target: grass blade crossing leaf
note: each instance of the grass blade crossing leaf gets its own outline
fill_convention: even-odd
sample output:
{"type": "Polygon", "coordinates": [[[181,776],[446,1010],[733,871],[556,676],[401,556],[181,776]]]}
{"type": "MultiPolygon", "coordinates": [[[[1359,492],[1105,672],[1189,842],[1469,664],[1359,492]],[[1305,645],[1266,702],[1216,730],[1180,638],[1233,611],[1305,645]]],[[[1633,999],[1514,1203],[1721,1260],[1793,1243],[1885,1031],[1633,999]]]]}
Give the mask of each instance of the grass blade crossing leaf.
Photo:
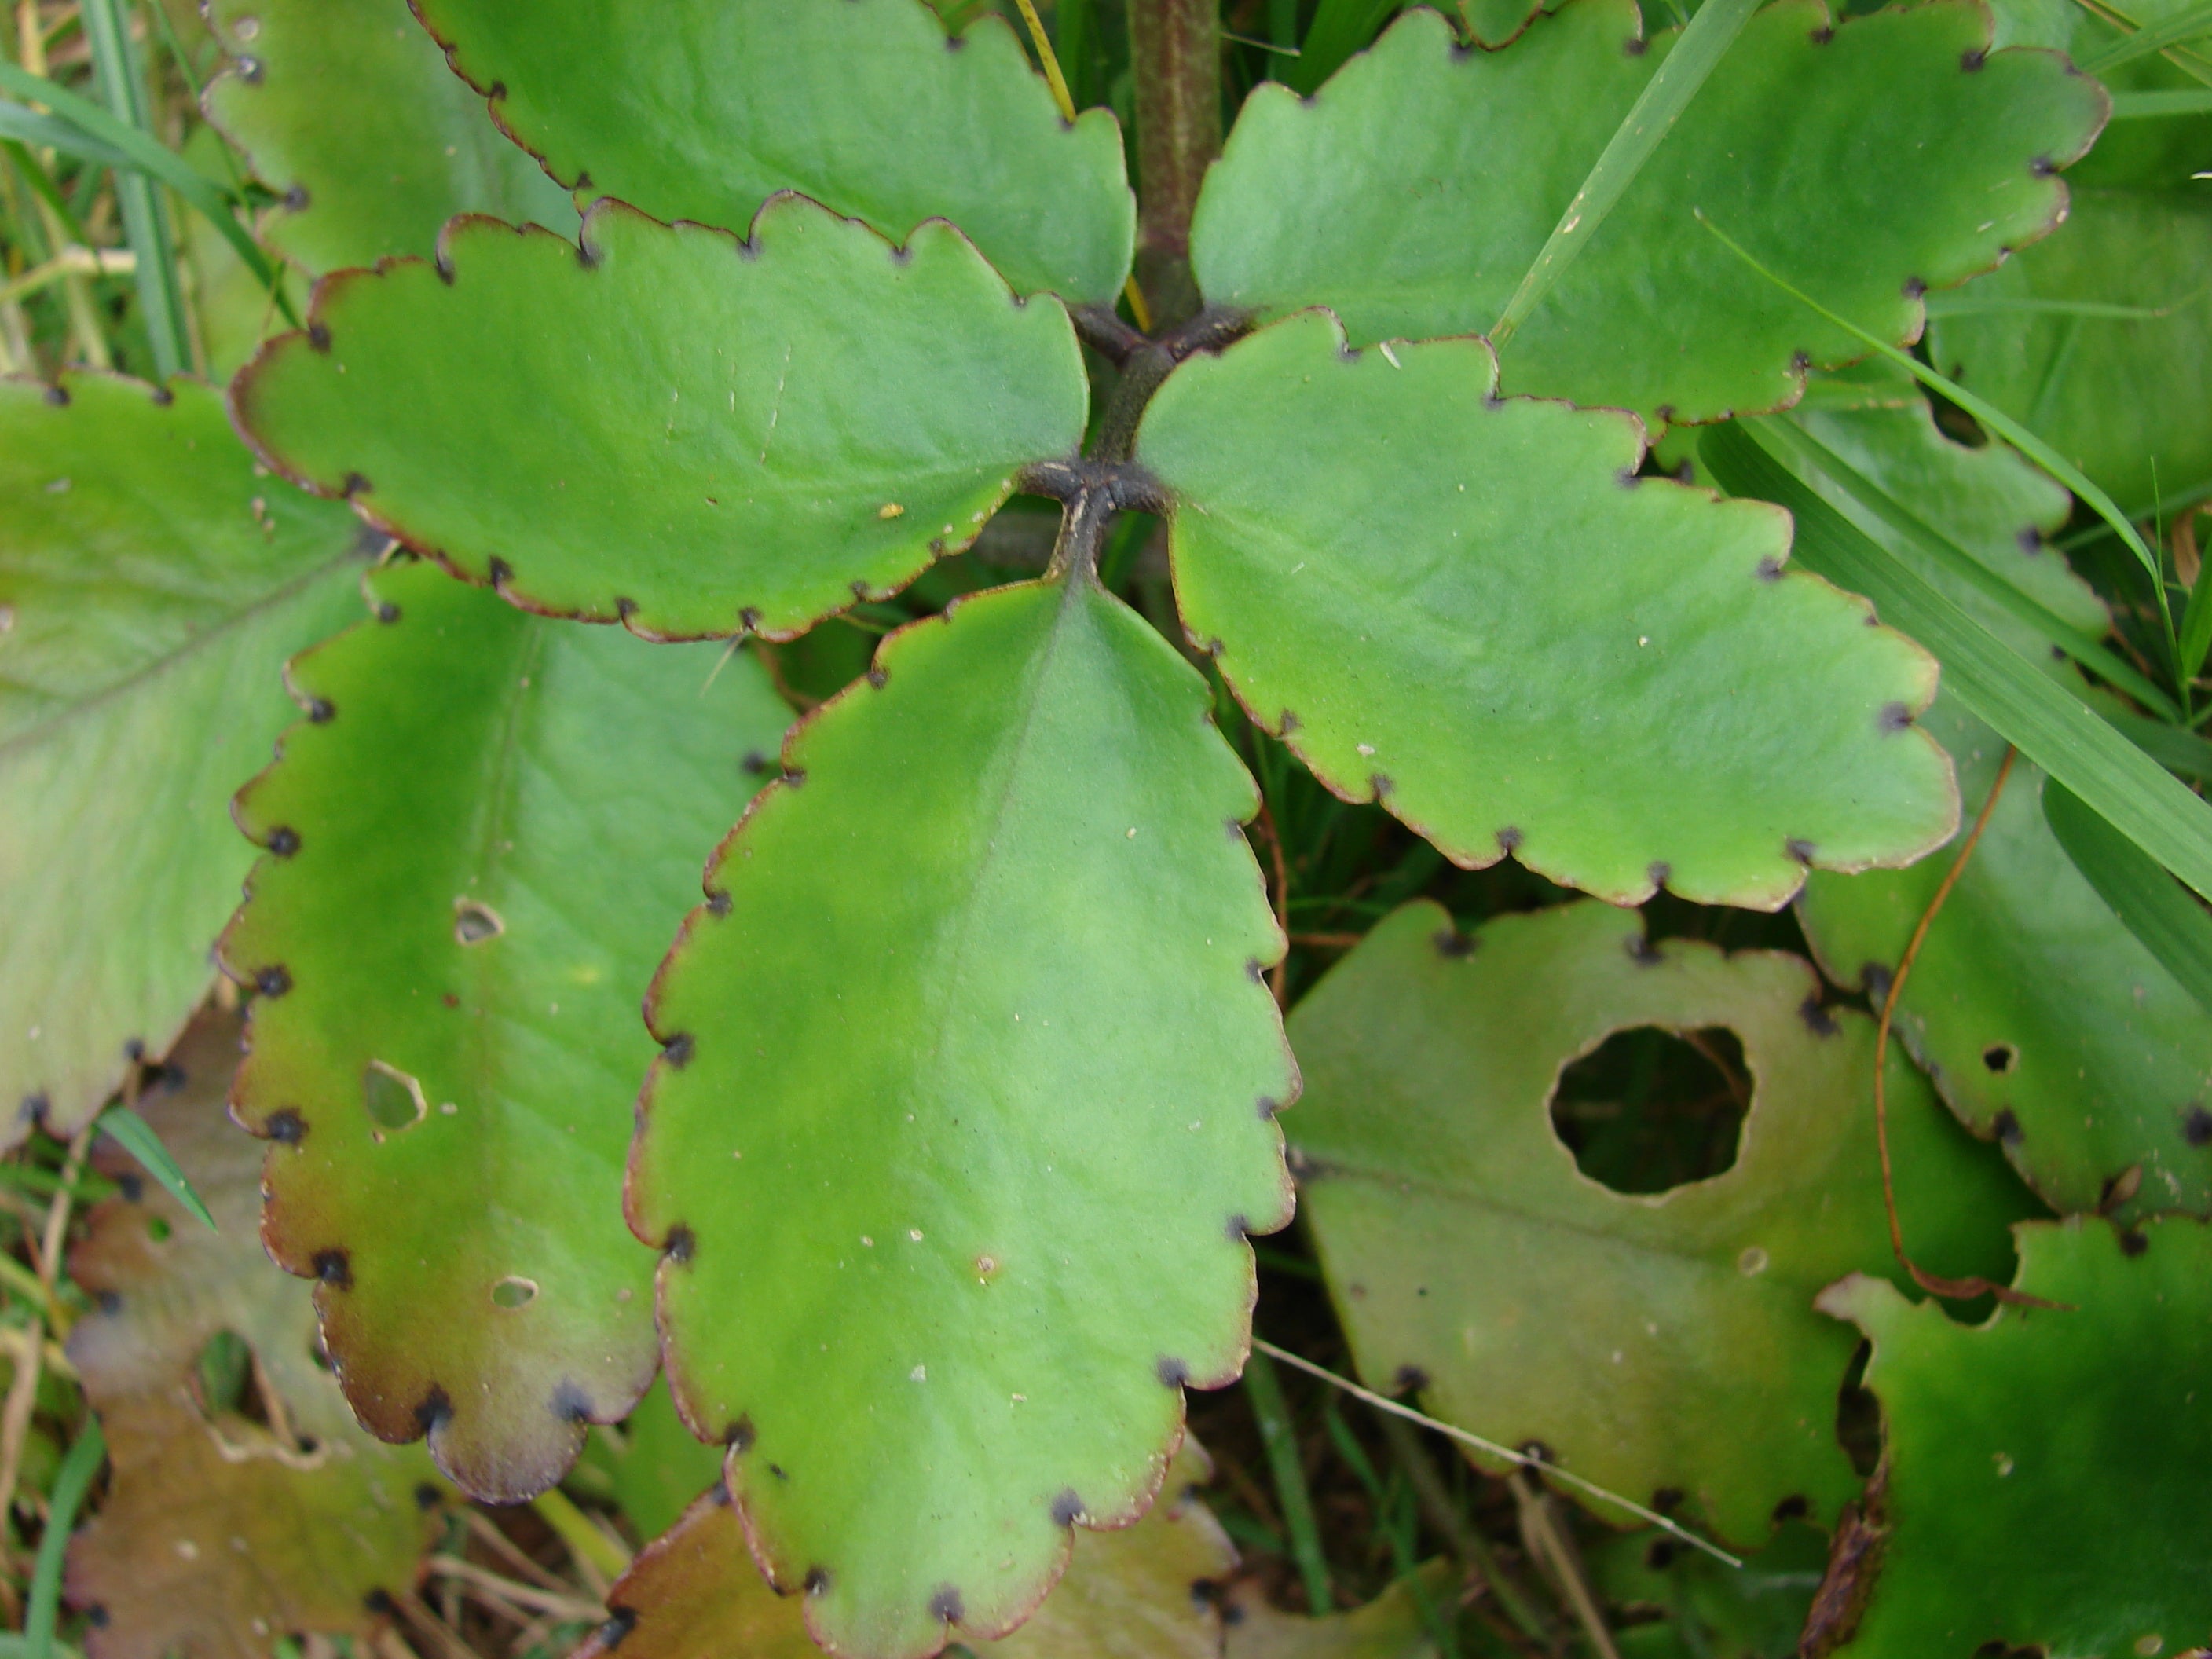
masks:
{"type": "Polygon", "coordinates": [[[1874,601],[1884,620],[1928,646],[1943,663],[1947,685],[1980,718],[2074,791],[2140,847],[2200,893],[2212,896],[2212,809],[2047,677],[2039,672],[1893,555],[1873,542],[1765,451],[1759,423],[1736,422],[1716,428],[1703,437],[1700,455],[1724,489],[1783,504],[1796,520],[1796,557],[1801,564],[1874,601]]]}
{"type": "Polygon", "coordinates": [[[2177,887],[2158,864],[2069,791],[2054,781],[2046,785],[2043,799],[2044,813],[2050,828],[2078,869],[2136,939],[2212,1013],[2212,917],[2177,887]]]}
{"type": "Polygon", "coordinates": [[[1599,228],[1707,79],[1755,10],[1758,0],[1707,0],[1630,109],[1489,333],[1494,346],[1501,349],[1599,228]]]}
{"type": "Polygon", "coordinates": [[[2104,50],[2084,59],[2078,67],[2087,75],[2100,76],[2112,70],[2206,33],[2212,33],[2212,3],[2197,5],[2155,25],[2141,28],[2104,50]]]}
{"type": "Polygon", "coordinates": [[[99,1127],[128,1152],[156,1182],[199,1220],[212,1231],[217,1226],[211,1213],[149,1123],[130,1105],[119,1103],[109,1108],[99,1119],[99,1127]]]}

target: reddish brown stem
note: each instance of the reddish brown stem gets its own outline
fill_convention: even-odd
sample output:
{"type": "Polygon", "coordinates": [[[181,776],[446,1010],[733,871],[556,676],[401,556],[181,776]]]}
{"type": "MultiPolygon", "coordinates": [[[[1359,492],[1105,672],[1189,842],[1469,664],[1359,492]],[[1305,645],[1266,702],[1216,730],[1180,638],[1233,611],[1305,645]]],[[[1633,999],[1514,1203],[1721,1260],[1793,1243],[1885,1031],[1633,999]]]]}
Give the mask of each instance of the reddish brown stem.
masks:
{"type": "Polygon", "coordinates": [[[1992,787],[1961,848],[1916,925],[1884,996],[1876,1030],[1874,1089],[1883,1194],[1893,1251],[1899,1264],[1922,1290],[1946,1300],[1968,1300],[1986,1294],[2007,1304],[2069,1310],[2069,1305],[2042,1299],[1979,1277],[1952,1279],[1926,1272],[1911,1259],[1904,1243],[1895,1193],[1887,1120],[1886,1069],[1889,1034],[1901,993],[1930,927],[1972,856],[2009,778],[2018,751],[2008,745],[1992,787]]]}
{"type": "Polygon", "coordinates": [[[1196,313],[1200,300],[1189,268],[1188,246],[1192,215],[1207,167],[1220,151],[1222,138],[1219,0],[1129,0],[1128,18],[1134,91],[1139,209],[1136,277],[1150,304],[1155,328],[1169,327],[1196,313]]]}

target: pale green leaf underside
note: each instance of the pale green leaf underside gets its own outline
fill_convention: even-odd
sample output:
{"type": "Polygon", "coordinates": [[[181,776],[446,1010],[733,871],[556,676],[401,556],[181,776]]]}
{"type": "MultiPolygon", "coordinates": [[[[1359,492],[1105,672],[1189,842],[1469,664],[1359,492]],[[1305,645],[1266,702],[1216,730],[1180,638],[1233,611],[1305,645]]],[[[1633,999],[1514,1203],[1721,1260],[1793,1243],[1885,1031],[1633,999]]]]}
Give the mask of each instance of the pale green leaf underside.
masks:
{"type": "Polygon", "coordinates": [[[210,118],[246,152],[249,165],[284,200],[268,211],[260,232],[270,246],[315,274],[399,255],[429,255],[443,222],[457,212],[480,212],[574,234],[578,215],[562,190],[493,125],[479,97],[455,76],[402,0],[209,0],[207,21],[234,62],[210,83],[203,99],[210,118]]]}
{"type": "MultiPolygon", "coordinates": [[[[1387,920],[1299,1006],[1291,1022],[1308,1090],[1291,1128],[1306,1215],[1364,1376],[1392,1389],[1419,1373],[1427,1410],[1507,1445],[1540,1440],[1565,1469],[1642,1503],[1671,1486],[1726,1539],[1749,1547],[1765,1540],[1775,1509],[1795,1498],[1826,1523],[1859,1485],[1835,1437],[1836,1396],[1853,1344],[1812,1310],[1812,1297],[1844,1272],[1890,1268],[1871,1109],[1873,1022],[1847,1008],[1820,1009],[1810,966],[1779,953],[1723,954],[1690,940],[1647,944],[1640,917],[1589,902],[1495,921],[1463,939],[1441,908],[1424,902],[1387,920]],[[1553,1127],[1547,1106],[1560,1070],[1615,1031],[1648,1024],[1677,1031],[1724,1026],[1740,1039],[1755,1087],[1732,1168],[1656,1198],[1618,1194],[1583,1176],[1553,1127]]],[[[1920,1259],[1941,1271],[2003,1274],[2006,1224],[2033,1208],[2016,1182],[1948,1122],[1904,1062],[1893,1059],[1887,1096],[1900,1194],[1920,1259]]]]}
{"type": "Polygon", "coordinates": [[[1644,453],[1637,423],[1616,413],[1488,396],[1494,369],[1480,341],[1441,341],[1344,355],[1332,319],[1318,313],[1288,321],[1176,373],[1146,415],[1139,453],[1176,496],[1170,544],[1182,614],[1245,705],[1342,795],[1381,801],[1459,863],[1484,866],[1510,850],[1533,870],[1620,902],[1639,902],[1662,884],[1695,901],[1777,907],[1798,889],[1807,865],[1844,869],[1911,861],[1950,834],[1957,808],[1948,761],[1908,720],[1934,695],[1935,664],[1908,640],[1872,626],[1866,605],[1814,578],[1786,573],[1787,520],[1662,479],[1632,480],[1644,453]]]}
{"type": "Polygon", "coordinates": [[[457,1482],[489,1501],[515,1501],[554,1483],[575,1455],[586,1422],[625,1415],[654,1372],[650,1257],[622,1224],[621,1191],[636,1083],[653,1054],[637,1001],[692,893],[698,860],[740,811],[789,716],[750,654],[716,667],[717,647],[654,647],[622,633],[532,617],[425,564],[374,579],[375,619],[295,662],[291,680],[314,712],[285,738],[282,761],[240,795],[239,821],[271,854],[255,866],[248,902],[223,939],[225,965],[247,984],[283,984],[253,1005],[252,1048],[234,1097],[242,1121],[271,1137],[265,1242],[284,1267],[318,1278],[325,1339],[362,1419],[388,1440],[430,1431],[432,1450],[457,1482]]]}
{"type": "MultiPolygon", "coordinates": [[[[1220,1659],[1223,1620],[1218,1602],[1195,1589],[1226,1577],[1237,1565],[1236,1553],[1194,1489],[1210,1477],[1209,1460],[1188,1439],[1169,1468],[1159,1502],[1130,1528],[1075,1539],[1067,1571],[1036,1613],[1012,1634],[998,1641],[970,1640],[970,1651],[994,1659],[1220,1659]]],[[[750,1559],[740,1518],[716,1492],[699,1500],[667,1534],[649,1544],[608,1597],[637,1616],[615,1643],[603,1632],[579,1650],[575,1659],[603,1659],[618,1647],[625,1659],[695,1659],[701,1654],[742,1655],[746,1659],[812,1659],[822,1651],[808,1636],[799,1600],[776,1595],[750,1559]]]]}
{"type": "Polygon", "coordinates": [[[373,521],[533,611],[626,623],[647,636],[791,635],[862,593],[884,594],[973,538],[1026,463],[1073,453],[1088,413],[1085,382],[1073,327],[1057,301],[1018,301],[956,231],[927,224],[903,250],[796,197],[765,207],[746,242],[696,226],[665,226],[610,202],[594,210],[583,229],[587,260],[556,236],[463,220],[443,239],[443,269],[413,261],[322,284],[309,331],[277,341],[233,384],[235,416],[276,465],[319,489],[346,493],[373,521]]]}
{"type": "Polygon", "coordinates": [[[180,380],[166,406],[143,384],[84,374],[64,379],[64,403],[31,380],[0,380],[0,1142],[15,1145],[38,1109],[64,1135],[88,1121],[125,1073],[128,1042],[156,1055],[167,1048],[214,979],[210,953],[253,856],[229,821],[228,799],[266,761],[275,737],[297,713],[283,691],[282,666],[290,654],[357,617],[361,526],[341,508],[312,500],[257,471],[227,426],[219,398],[209,387],[180,380]]]}
{"type": "MultiPolygon", "coordinates": [[[[1782,0],[1753,18],[1686,113],[1504,354],[1505,389],[1705,421],[1792,402],[1807,367],[1861,356],[1864,348],[1765,282],[1696,222],[1698,209],[1775,270],[1874,331],[1901,343],[1919,332],[1922,289],[1956,284],[2050,229],[2064,210],[2064,188],[2047,173],[2086,149],[2104,117],[2104,94],[2048,52],[1987,52],[1988,13],[1966,0],[1884,11],[1835,26],[1820,0],[1782,0]]],[[[1501,52],[1456,53],[1443,19],[1417,9],[1304,106],[1285,88],[1261,87],[1248,101],[1201,198],[1193,231],[1193,263],[1209,301],[1275,315],[1314,303],[1337,309],[1357,342],[1487,331],[1676,34],[1644,41],[1635,0],[1573,0],[1501,52]]]]}
{"type": "Polygon", "coordinates": [[[1135,221],[1117,123],[1094,108],[1069,127],[1004,19],[988,14],[953,40],[920,0],[589,0],[552,15],[486,0],[422,0],[418,9],[464,76],[490,94],[495,118],[580,197],[617,197],[656,216],[741,228],[776,191],[796,190],[902,241],[924,220],[942,216],[960,227],[1019,292],[1055,291],[1073,302],[1112,301],[1130,264],[1135,221]]]}
{"type": "MultiPolygon", "coordinates": [[[[2120,1213],[2212,1210],[2212,1025],[2194,1000],[2114,917],[2049,830],[2039,799],[2045,775],[2020,759],[1970,864],[1929,930],[1900,997],[1895,1027],[1960,1117],[1983,1137],[1998,1139],[2021,1174],[2060,1211],[2094,1210],[2130,1168],[2141,1168],[2141,1189],[2120,1213]]],[[[1799,905],[1806,935],[1830,976],[1841,984],[1878,983],[1895,965],[1949,860],[1940,857],[1909,871],[1813,878],[1799,905]]],[[[1957,759],[1965,799],[1975,811],[1986,798],[2004,750],[2002,740],[1946,696],[1928,720],[1957,759]]]]}
{"type": "Polygon", "coordinates": [[[727,1475],[763,1567],[789,1590],[813,1581],[807,1624],[832,1649],[897,1659],[1005,1631],[1032,1609],[1066,1561],[1069,1517],[1110,1526],[1144,1511],[1182,1419],[1182,1382],[1218,1387],[1240,1368],[1255,1284],[1244,1235],[1282,1226],[1291,1200],[1272,1115],[1296,1084],[1261,967],[1283,948],[1239,824],[1257,805],[1253,785],[1211,726],[1203,684],[1147,624],[1091,585],[1049,582],[993,591],[892,636],[871,673],[793,733],[784,760],[793,777],[764,792],[708,867],[709,903],[688,921],[648,1002],[653,1030],[673,1049],[653,1066],[629,1182],[632,1225],[669,1249],[658,1283],[665,1357],[679,1406],[697,1431],[732,1442],[727,1475]]]}
{"type": "Polygon", "coordinates": [[[1891,1286],[1854,1278],[1828,1292],[1821,1305],[1873,1340],[1864,1383],[1881,1401],[1886,1430],[1885,1480],[1874,1511],[1887,1538],[1855,1638],[1836,1651],[1862,1659],[1975,1654],[1989,1643],[2067,1656],[2175,1654],[2203,1643],[2212,1625],[2212,1510],[2203,1501],[2203,1472],[2212,1461],[2212,1227],[2178,1217],[2149,1222],[2130,1237],[2094,1218],[2018,1229],[2021,1289],[2070,1310],[2002,1309],[1980,1328],[1951,1322],[1933,1302],[1911,1305],[1891,1286]]]}

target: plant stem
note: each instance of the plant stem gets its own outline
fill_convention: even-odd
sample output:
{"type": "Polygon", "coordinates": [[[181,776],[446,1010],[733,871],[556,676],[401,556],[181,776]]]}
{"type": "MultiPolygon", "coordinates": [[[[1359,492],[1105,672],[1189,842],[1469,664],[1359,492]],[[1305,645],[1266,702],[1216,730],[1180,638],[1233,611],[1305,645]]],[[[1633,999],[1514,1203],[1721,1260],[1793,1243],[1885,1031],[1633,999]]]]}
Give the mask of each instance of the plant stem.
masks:
{"type": "Polygon", "coordinates": [[[1193,212],[1207,167],[1219,153],[1222,142],[1218,0],[1129,0],[1128,21],[1134,88],[1139,205],[1136,274],[1157,327],[1170,327],[1195,313],[1200,301],[1189,267],[1189,234],[1193,212]]]}
{"type": "Polygon", "coordinates": [[[1255,1348],[1248,1359],[1243,1382],[1257,1421],[1294,1557],[1305,1587],[1310,1612],[1317,1616],[1332,1611],[1334,1604],[1317,1522],[1301,1462],[1295,1431],[1275,1370],[1268,1358],[1255,1348]]]}

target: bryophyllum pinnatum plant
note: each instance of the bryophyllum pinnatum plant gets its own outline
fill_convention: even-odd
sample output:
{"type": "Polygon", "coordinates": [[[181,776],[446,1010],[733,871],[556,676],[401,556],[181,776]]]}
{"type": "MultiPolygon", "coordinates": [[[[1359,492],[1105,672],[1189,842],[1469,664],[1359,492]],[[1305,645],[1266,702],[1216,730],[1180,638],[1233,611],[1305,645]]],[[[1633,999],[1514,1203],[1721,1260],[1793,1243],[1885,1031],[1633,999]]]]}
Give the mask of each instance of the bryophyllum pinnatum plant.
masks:
{"type": "MultiPolygon", "coordinates": [[[[2075,163],[2142,226],[2189,215],[2174,158],[2212,134],[2187,33],[2124,58],[2117,94],[2075,63],[2172,24],[1952,0],[1837,15],[1819,0],[1712,0],[1684,21],[1613,0],[1535,8],[1060,3],[1049,16],[902,0],[210,0],[207,115],[241,169],[197,257],[198,331],[161,346],[151,240],[133,243],[156,387],[79,368],[0,382],[0,1070],[22,1139],[120,1120],[205,994],[210,946],[248,1018],[229,1112],[267,1146],[262,1241],[312,1291],[331,1371],[359,1425],[489,1505],[588,1488],[653,1542],[586,1621],[592,1653],[1091,1651],[1407,1654],[1587,1643],[1674,1572],[1657,1652],[1717,1650],[1759,1574],[1784,1581],[1808,1652],[2180,1652],[2212,1639],[2212,1542],[2185,1474],[2212,1448],[2203,1235],[2212,1183],[2211,841],[2195,709],[2212,612],[2197,572],[2187,396],[2145,394],[2141,447],[2102,446],[2067,349],[1996,333],[2002,318],[2203,332],[2193,302],[2021,298],[2018,272],[2094,268],[2066,226],[2075,163]],[[1500,1560],[1399,1419],[1386,1481],[1330,1401],[1328,1433],[1391,1527],[1390,1599],[1332,1621],[1328,1559],[1273,1363],[1253,1349],[1256,1238],[1288,1228],[1303,1188],[1304,1228],[1265,1258],[1328,1287],[1321,1358],[1464,1436],[1480,1472],[1546,1468],[1603,1523],[1661,1528],[1584,1566],[1541,1480],[1514,1472],[1520,1542],[1500,1560]],[[1237,1556],[1197,1500],[1185,1395],[1238,1380],[1280,1505],[1234,1535],[1297,1566],[1304,1620],[1212,1590],[1237,1556]],[[2051,1519],[2109,1462],[2165,1553],[2069,1552],[2051,1519]],[[1679,1048],[1717,1081],[1686,1128],[1636,1119],[1679,1048]],[[2143,1400],[2094,1375],[2106,1340],[2145,1351],[2143,1400]],[[1947,1514],[2046,1567],[1972,1566],[1947,1514]]],[[[253,1651],[253,1619],[182,1637],[109,1604],[125,1528],[109,1509],[70,1571],[93,1654],[253,1651]]],[[[16,133],[185,190],[54,83],[15,70],[16,133]]],[[[88,1352],[129,1347],[131,1289],[85,1314],[88,1352]]],[[[173,1110],[179,1182],[236,1177],[173,1110]]],[[[257,1633],[336,1617],[276,1589],[257,1633]]],[[[380,1550],[407,1557],[404,1513],[343,1487],[375,1513],[380,1550]]]]}

